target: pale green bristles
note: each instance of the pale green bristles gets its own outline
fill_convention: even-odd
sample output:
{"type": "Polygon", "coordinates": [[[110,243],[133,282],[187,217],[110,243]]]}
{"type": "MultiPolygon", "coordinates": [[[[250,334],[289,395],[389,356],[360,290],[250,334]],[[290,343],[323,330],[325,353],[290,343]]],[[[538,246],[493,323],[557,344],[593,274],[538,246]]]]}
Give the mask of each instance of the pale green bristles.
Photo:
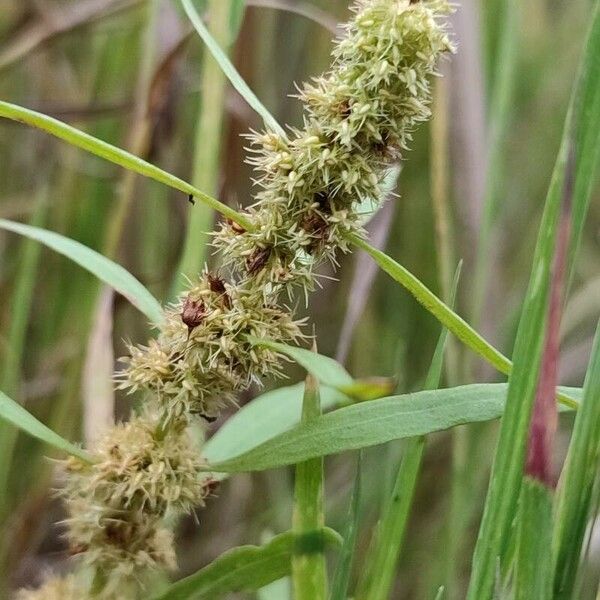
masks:
{"type": "Polygon", "coordinates": [[[299,96],[305,106],[304,129],[292,129],[287,140],[272,132],[251,135],[252,153],[249,161],[257,172],[256,182],[261,188],[249,213],[255,227],[249,232],[225,223],[216,234],[215,243],[228,262],[249,286],[272,283],[276,294],[284,285],[295,284],[311,290],[315,267],[324,260],[335,262],[336,253],[347,249],[345,238],[349,232],[361,233],[356,207],[361,201],[371,200],[375,206],[383,200],[382,185],[387,170],[408,146],[414,126],[430,117],[430,81],[440,54],[454,50],[443,25],[436,20],[437,15],[449,12],[449,5],[441,0],[411,3],[406,0],[372,0],[358,3],[356,17],[347,27],[347,36],[336,45],[332,70],[303,88],[299,96]]]}
{"type": "MultiPolygon", "coordinates": [[[[267,347],[253,344],[253,338],[296,344],[304,338],[300,322],[280,298],[298,287],[305,293],[315,287],[315,269],[326,260],[335,264],[337,253],[348,251],[347,234],[363,234],[358,204],[370,200],[375,207],[383,201],[385,175],[409,145],[412,128],[429,117],[430,79],[440,56],[453,47],[437,16],[450,11],[445,0],[365,0],[358,2],[345,38],[337,42],[331,71],[304,87],[298,96],[304,104],[302,128],[291,129],[287,137],[271,132],[252,133],[249,163],[253,166],[259,191],[246,215],[253,227],[247,229],[228,220],[214,235],[214,244],[221,254],[223,275],[205,270],[178,300],[165,310],[158,337],[144,346],[132,346],[124,368],[117,376],[119,388],[144,393],[142,414],[112,428],[91,452],[97,461],[90,465],[70,459],[63,494],[68,508],[67,537],[72,553],[99,574],[97,597],[110,598],[144,580],[147,570],[175,568],[173,533],[166,525],[166,515],[186,513],[201,505],[211,489],[211,479],[202,475],[203,461],[188,432],[198,417],[213,418],[241,391],[264,378],[282,374],[282,356],[267,347]]],[[[39,595],[23,596],[24,600],[54,600],[62,584],[69,599],[71,580],[51,580],[39,595]]]]}

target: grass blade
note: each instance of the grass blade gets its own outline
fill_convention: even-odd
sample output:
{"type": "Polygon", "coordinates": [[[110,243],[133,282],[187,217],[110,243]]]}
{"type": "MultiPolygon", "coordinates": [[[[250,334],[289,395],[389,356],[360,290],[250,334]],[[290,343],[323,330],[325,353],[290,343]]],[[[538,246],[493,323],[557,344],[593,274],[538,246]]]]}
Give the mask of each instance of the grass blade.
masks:
{"type": "MultiPolygon", "coordinates": [[[[222,462],[249,450],[298,424],[301,419],[304,382],[295,385],[280,388],[263,394],[244,406],[231,417],[224,424],[206,443],[203,448],[203,454],[208,462],[222,462]]],[[[321,387],[320,392],[322,410],[326,410],[349,402],[348,397],[333,388],[321,387]]]]}
{"type": "Polygon", "coordinates": [[[529,429],[523,488],[521,493],[518,544],[515,571],[515,597],[519,600],[550,600],[552,596],[553,562],[552,549],[554,482],[552,471],[552,460],[557,422],[557,411],[555,399],[559,354],[560,323],[570,231],[573,171],[573,153],[571,148],[565,172],[563,192],[549,287],[548,314],[538,382],[529,429]]]}
{"type": "Polygon", "coordinates": [[[283,129],[246,83],[237,71],[229,59],[204,25],[191,0],[182,0],[182,4],[185,11],[192,24],[233,86],[253,109],[261,116],[266,126],[283,137],[287,137],[283,129]]]}
{"type": "MultiPolygon", "coordinates": [[[[383,252],[373,247],[366,241],[355,235],[350,235],[349,239],[353,244],[367,252],[383,270],[412,294],[416,300],[451,332],[468,347],[501,372],[508,375],[512,368],[512,362],[488,342],[461,317],[457,314],[423,284],[416,276],[383,252]]],[[[577,402],[560,392],[556,397],[566,406],[577,408],[577,402]]]]}
{"type": "MultiPolygon", "coordinates": [[[[396,568],[401,549],[419,475],[426,441],[424,435],[407,440],[392,492],[376,530],[369,556],[368,566],[365,570],[356,595],[357,600],[364,598],[368,600],[384,600],[389,597],[396,573],[396,568]]],[[[442,328],[431,362],[424,386],[424,390],[433,390],[438,388],[441,380],[444,354],[448,332],[447,328],[442,328]]],[[[449,302],[452,307],[455,301],[461,264],[459,264],[451,284],[449,302]]]]}
{"type": "Polygon", "coordinates": [[[252,344],[264,346],[291,358],[312,374],[323,384],[334,388],[356,400],[370,400],[384,396],[392,392],[396,384],[393,378],[378,377],[359,379],[353,379],[343,366],[332,358],[301,348],[269,340],[260,339],[252,336],[247,337],[252,344]]]}
{"type": "MultiPolygon", "coordinates": [[[[10,301],[11,313],[3,359],[0,378],[0,385],[7,393],[16,398],[21,398],[19,381],[21,377],[26,345],[29,319],[34,298],[35,285],[39,268],[40,245],[26,238],[22,244],[22,251],[19,261],[19,269],[10,301]]],[[[0,490],[5,491],[0,496],[0,525],[10,512],[9,483],[14,450],[18,435],[18,431],[6,423],[0,423],[0,490]]],[[[47,211],[47,190],[44,189],[36,201],[37,205],[32,220],[32,224],[41,226],[47,211]]]]}
{"type": "Polygon", "coordinates": [[[515,600],[549,600],[552,596],[552,556],[551,552],[552,540],[552,494],[551,489],[538,480],[526,475],[523,482],[520,504],[519,525],[519,546],[515,577],[515,600]]]}
{"type": "MultiPolygon", "coordinates": [[[[199,108],[195,127],[192,178],[193,185],[212,194],[216,194],[219,186],[219,175],[221,168],[221,154],[226,111],[227,80],[220,67],[208,51],[204,51],[202,59],[201,94],[199,98],[199,108]]],[[[213,229],[214,213],[209,206],[202,205],[190,212],[183,249],[171,296],[175,296],[185,288],[189,279],[193,279],[202,269],[207,257],[210,240],[209,232],[213,229]]],[[[207,13],[212,31],[222,45],[228,47],[237,34],[237,24],[243,14],[243,2],[234,1],[208,0],[207,13]]],[[[190,10],[195,11],[191,3],[186,11],[190,10]]],[[[211,36],[212,42],[217,43],[211,36]]]]}
{"type": "MultiPolygon", "coordinates": [[[[289,574],[291,569],[291,560],[296,548],[296,538],[293,532],[289,531],[275,537],[264,546],[243,546],[227,551],[206,567],[172,585],[163,593],[152,597],[152,600],[215,600],[230,592],[247,592],[254,591],[289,574]]],[[[332,530],[325,528],[319,532],[322,545],[339,545],[339,535],[332,530]]]]}
{"type": "MultiPolygon", "coordinates": [[[[316,457],[306,461],[298,463],[296,467],[295,480],[293,521],[293,532],[300,538],[319,530],[324,526],[324,507],[323,488],[324,470],[322,457],[316,457]]],[[[324,552],[303,552],[299,550],[292,556],[292,581],[295,600],[324,600],[326,596],[327,576],[324,552]]],[[[318,381],[310,373],[306,378],[302,412],[302,423],[307,423],[321,415],[321,408],[318,381]]]]}
{"type": "Polygon", "coordinates": [[[144,286],[132,275],[125,269],[97,252],[74,240],[44,229],[6,220],[0,218],[0,228],[20,234],[43,244],[72,260],[123,295],[153,323],[160,323],[163,318],[163,312],[160,304],[144,286]]]}
{"type": "Polygon", "coordinates": [[[329,600],[346,600],[348,596],[348,592],[353,556],[359,529],[360,509],[361,483],[361,453],[359,453],[356,468],[356,475],[347,519],[346,520],[346,529],[344,533],[344,541],[332,583],[329,600]]]}
{"type": "MultiPolygon", "coordinates": [[[[481,526],[473,559],[473,568],[467,599],[472,600],[484,600],[492,596],[498,565],[504,552],[519,494],[530,418],[536,388],[546,322],[551,267],[563,191],[574,134],[586,121],[596,122],[594,114],[600,112],[600,102],[593,106],[583,106],[579,99],[589,97],[589,90],[597,89],[600,85],[600,12],[596,3],[594,20],[584,55],[583,65],[573,93],[564,129],[563,137],[548,193],[539,233],[530,281],[521,316],[514,349],[514,368],[510,378],[505,412],[481,526]]],[[[581,206],[588,203],[583,184],[576,184],[573,205],[574,213],[582,210],[581,206]]],[[[576,179],[585,174],[578,168],[576,172],[576,179]]]]}
{"type": "MultiPolygon", "coordinates": [[[[390,397],[344,407],[302,424],[234,458],[210,465],[208,469],[220,472],[239,472],[269,469],[292,464],[318,456],[359,449],[397,439],[416,436],[447,429],[460,424],[486,421],[497,418],[503,414],[507,388],[507,384],[473,384],[448,389],[430,390],[390,397]]],[[[581,397],[581,388],[563,388],[562,392],[567,392],[573,397],[581,397]]]]}
{"type": "Polygon", "coordinates": [[[77,457],[86,462],[93,463],[93,458],[80,448],[66,440],[39,421],[24,408],[5,394],[0,391],[0,418],[8,422],[17,427],[26,433],[52,446],[57,449],[77,457]]]}
{"type": "Polygon", "coordinates": [[[251,230],[253,226],[248,219],[233,209],[179,178],[140,158],[120,148],[96,138],[61,121],[32,110],[0,100],[0,116],[9,119],[38,128],[73,145],[113,163],[171,187],[191,196],[236,222],[246,229],[251,230]]]}
{"type": "Polygon", "coordinates": [[[556,524],[553,543],[555,558],[554,591],[556,600],[567,600],[573,597],[574,588],[579,567],[581,551],[591,510],[594,482],[600,467],[600,390],[600,324],[599,322],[584,386],[581,406],[576,418],[567,456],[561,479],[556,511],[556,524]]]}

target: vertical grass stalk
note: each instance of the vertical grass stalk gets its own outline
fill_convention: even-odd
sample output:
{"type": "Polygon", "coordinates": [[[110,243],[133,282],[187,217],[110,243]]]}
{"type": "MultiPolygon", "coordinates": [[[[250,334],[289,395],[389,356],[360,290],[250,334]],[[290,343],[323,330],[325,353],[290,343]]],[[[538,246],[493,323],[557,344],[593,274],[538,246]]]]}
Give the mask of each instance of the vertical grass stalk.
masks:
{"type": "MultiPolygon", "coordinates": [[[[297,542],[292,562],[292,579],[295,600],[325,600],[327,584],[326,567],[321,540],[315,538],[324,525],[323,474],[323,458],[319,457],[300,463],[296,467],[293,522],[293,529],[297,537],[297,542]]],[[[302,421],[306,422],[321,415],[321,405],[317,379],[309,374],[306,380],[302,411],[302,421]]]]}
{"type": "MultiPolygon", "coordinates": [[[[220,67],[209,51],[205,47],[202,64],[201,93],[194,144],[192,175],[192,184],[214,196],[217,192],[225,106],[225,97],[227,80],[220,67]]],[[[191,209],[183,250],[174,285],[174,293],[180,292],[185,285],[186,277],[194,277],[202,268],[206,260],[209,237],[208,233],[212,230],[214,211],[209,207],[198,203],[191,209]]],[[[210,31],[221,47],[227,47],[231,40],[231,11],[236,3],[222,0],[209,0],[207,13],[210,31]]]]}

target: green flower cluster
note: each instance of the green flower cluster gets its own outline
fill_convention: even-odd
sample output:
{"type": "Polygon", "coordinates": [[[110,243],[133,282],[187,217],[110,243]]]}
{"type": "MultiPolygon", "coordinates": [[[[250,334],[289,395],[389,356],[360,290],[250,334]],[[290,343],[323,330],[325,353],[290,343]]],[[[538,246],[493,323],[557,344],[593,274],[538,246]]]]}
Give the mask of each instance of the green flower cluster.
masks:
{"type": "Polygon", "coordinates": [[[166,421],[196,414],[210,418],[215,417],[225,403],[234,399],[235,392],[246,389],[254,382],[259,383],[262,377],[279,374],[281,360],[277,353],[269,349],[252,345],[248,340],[249,336],[286,342],[294,342],[302,337],[300,329],[301,321],[294,321],[288,309],[278,307],[269,297],[241,286],[232,285],[206,270],[196,283],[180,298],[179,302],[165,311],[165,319],[157,339],[151,341],[148,346],[131,347],[127,368],[120,375],[120,387],[133,391],[143,389],[149,391],[166,421]]]}
{"type": "Polygon", "coordinates": [[[354,7],[357,16],[346,26],[347,35],[335,46],[332,70],[304,87],[299,96],[305,105],[304,129],[292,129],[287,139],[273,132],[251,134],[251,162],[257,173],[256,181],[260,188],[256,202],[248,211],[254,226],[251,231],[242,231],[236,224],[225,223],[216,234],[215,243],[233,269],[253,286],[271,285],[273,294],[289,283],[312,288],[315,267],[325,259],[335,262],[336,252],[348,250],[346,237],[349,232],[361,232],[358,204],[368,200],[376,207],[383,199],[383,181],[390,166],[398,160],[410,141],[415,126],[429,117],[430,80],[440,55],[453,49],[449,36],[435,18],[450,11],[446,0],[415,2],[407,0],[363,0],[354,7]]]}
{"type": "MultiPolygon", "coordinates": [[[[264,377],[280,374],[282,357],[270,349],[251,344],[250,337],[293,343],[303,338],[301,323],[280,300],[283,291],[291,298],[295,285],[306,291],[314,288],[315,268],[326,259],[335,263],[337,251],[348,251],[347,233],[362,233],[357,206],[364,201],[382,202],[384,177],[410,142],[412,128],[429,117],[430,80],[440,55],[454,49],[439,17],[450,12],[447,0],[357,0],[354,19],[346,26],[346,36],[336,43],[331,71],[305,86],[298,94],[305,107],[303,129],[291,129],[286,138],[274,132],[251,133],[250,163],[254,166],[259,190],[247,214],[253,226],[247,230],[232,222],[222,223],[213,240],[222,255],[229,280],[205,270],[176,304],[167,308],[158,336],[146,346],[131,346],[125,369],[117,374],[118,386],[131,392],[141,391],[145,393],[143,414],[111,429],[91,452],[97,461],[90,466],[71,458],[66,466],[66,481],[62,493],[68,508],[67,535],[73,554],[94,571],[93,597],[106,599],[136,597],[148,570],[174,568],[173,535],[165,517],[191,511],[211,492],[212,482],[202,471],[200,453],[191,440],[190,429],[215,416],[239,392],[264,377]]],[[[71,576],[63,579],[52,578],[38,591],[21,591],[20,600],[51,600],[89,597],[71,576]]]]}

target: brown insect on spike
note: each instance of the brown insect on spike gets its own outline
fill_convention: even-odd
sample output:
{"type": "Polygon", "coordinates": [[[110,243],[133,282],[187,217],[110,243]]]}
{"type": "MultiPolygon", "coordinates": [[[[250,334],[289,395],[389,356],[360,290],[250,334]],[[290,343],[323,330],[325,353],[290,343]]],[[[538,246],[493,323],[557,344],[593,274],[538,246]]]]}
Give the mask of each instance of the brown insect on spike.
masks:
{"type": "Polygon", "coordinates": [[[246,230],[240,225],[236,222],[229,218],[227,218],[226,222],[232,231],[237,234],[242,234],[246,232],[246,230]]]}
{"type": "Polygon", "coordinates": [[[217,275],[214,275],[208,272],[207,277],[209,288],[213,293],[218,294],[221,300],[224,307],[230,310],[231,306],[231,300],[226,290],[225,283],[223,279],[217,275]]]}
{"type": "Polygon", "coordinates": [[[184,302],[181,317],[183,322],[188,328],[188,339],[193,329],[201,324],[207,314],[206,307],[202,300],[194,300],[188,296],[184,302]]]}
{"type": "Polygon", "coordinates": [[[256,248],[252,253],[246,260],[246,267],[250,275],[254,275],[263,269],[267,262],[271,253],[271,247],[265,248],[256,248]]]}

